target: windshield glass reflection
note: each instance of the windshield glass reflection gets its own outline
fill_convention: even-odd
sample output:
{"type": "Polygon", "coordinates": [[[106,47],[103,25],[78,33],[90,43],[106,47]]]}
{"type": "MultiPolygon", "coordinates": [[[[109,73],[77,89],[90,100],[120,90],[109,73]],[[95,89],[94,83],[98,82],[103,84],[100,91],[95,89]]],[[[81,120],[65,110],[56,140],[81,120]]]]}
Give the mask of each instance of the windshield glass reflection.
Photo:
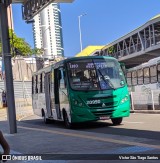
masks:
{"type": "Polygon", "coordinates": [[[87,59],[83,60],[73,61],[68,62],[67,66],[68,70],[69,77],[69,81],[72,89],[77,90],[97,90],[116,89],[124,86],[125,82],[123,74],[118,62],[116,60],[112,59],[108,59],[102,58],[104,59],[87,59]]]}

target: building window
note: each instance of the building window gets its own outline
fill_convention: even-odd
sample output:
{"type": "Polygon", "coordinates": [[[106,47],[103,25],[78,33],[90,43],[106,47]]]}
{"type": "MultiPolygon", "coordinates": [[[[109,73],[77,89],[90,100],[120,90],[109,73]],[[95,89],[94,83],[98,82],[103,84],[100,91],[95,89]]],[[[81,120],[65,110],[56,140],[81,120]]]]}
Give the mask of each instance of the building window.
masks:
{"type": "Polygon", "coordinates": [[[143,84],[143,71],[144,70],[140,69],[137,71],[138,75],[138,83],[139,85],[143,84]]]}
{"type": "Polygon", "coordinates": [[[143,69],[144,79],[144,84],[149,84],[150,82],[150,74],[149,67],[143,69]]]}
{"type": "Polygon", "coordinates": [[[150,69],[151,83],[156,83],[157,81],[157,69],[156,65],[152,66],[151,65],[150,69]]]}

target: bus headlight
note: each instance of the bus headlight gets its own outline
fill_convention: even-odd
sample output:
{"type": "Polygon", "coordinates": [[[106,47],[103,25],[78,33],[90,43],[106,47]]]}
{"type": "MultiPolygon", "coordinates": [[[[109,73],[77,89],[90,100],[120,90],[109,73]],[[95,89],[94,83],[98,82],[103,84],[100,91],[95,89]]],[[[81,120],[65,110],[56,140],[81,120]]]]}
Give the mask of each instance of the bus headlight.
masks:
{"type": "Polygon", "coordinates": [[[122,104],[127,101],[128,101],[128,95],[126,95],[123,99],[122,97],[121,104],[122,104]]]}
{"type": "Polygon", "coordinates": [[[73,102],[75,106],[79,106],[82,107],[83,105],[83,103],[75,99],[73,99],[73,102]]]}
{"type": "Polygon", "coordinates": [[[79,103],[80,108],[82,105],[83,107],[83,103],[79,103]]]}
{"type": "Polygon", "coordinates": [[[78,101],[76,100],[74,100],[74,105],[77,105],[78,103],[78,101]]]}

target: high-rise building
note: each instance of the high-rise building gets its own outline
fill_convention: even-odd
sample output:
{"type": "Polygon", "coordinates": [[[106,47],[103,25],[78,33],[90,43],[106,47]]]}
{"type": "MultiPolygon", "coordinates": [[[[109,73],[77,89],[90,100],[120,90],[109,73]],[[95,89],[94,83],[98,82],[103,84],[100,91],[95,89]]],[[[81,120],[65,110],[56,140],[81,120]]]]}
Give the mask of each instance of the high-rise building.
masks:
{"type": "Polygon", "coordinates": [[[63,41],[62,34],[61,15],[60,8],[59,4],[55,3],[53,3],[51,4],[40,12],[39,14],[34,17],[33,30],[34,40],[35,48],[38,48],[43,50],[43,56],[47,58],[62,57],[64,56],[63,41]]]}

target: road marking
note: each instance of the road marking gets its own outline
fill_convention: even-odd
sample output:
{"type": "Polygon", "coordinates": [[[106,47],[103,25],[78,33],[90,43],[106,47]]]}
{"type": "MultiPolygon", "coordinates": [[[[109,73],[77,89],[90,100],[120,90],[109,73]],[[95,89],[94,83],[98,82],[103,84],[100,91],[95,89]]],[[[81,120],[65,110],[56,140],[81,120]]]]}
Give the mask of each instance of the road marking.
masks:
{"type": "Polygon", "coordinates": [[[134,122],[124,121],[122,122],[129,123],[138,123],[143,124],[145,122],[134,122]]]}
{"type": "Polygon", "coordinates": [[[144,143],[134,142],[115,139],[109,138],[103,138],[95,136],[87,135],[72,133],[67,133],[60,131],[54,131],[56,130],[52,131],[47,129],[40,129],[32,127],[33,128],[28,127],[18,126],[18,128],[29,130],[44,132],[46,132],[54,134],[69,136],[74,137],[82,138],[86,139],[90,139],[100,141],[113,143],[122,144],[137,146],[143,147],[147,147],[151,148],[160,149],[160,146],[156,145],[153,145],[144,143]]]}

